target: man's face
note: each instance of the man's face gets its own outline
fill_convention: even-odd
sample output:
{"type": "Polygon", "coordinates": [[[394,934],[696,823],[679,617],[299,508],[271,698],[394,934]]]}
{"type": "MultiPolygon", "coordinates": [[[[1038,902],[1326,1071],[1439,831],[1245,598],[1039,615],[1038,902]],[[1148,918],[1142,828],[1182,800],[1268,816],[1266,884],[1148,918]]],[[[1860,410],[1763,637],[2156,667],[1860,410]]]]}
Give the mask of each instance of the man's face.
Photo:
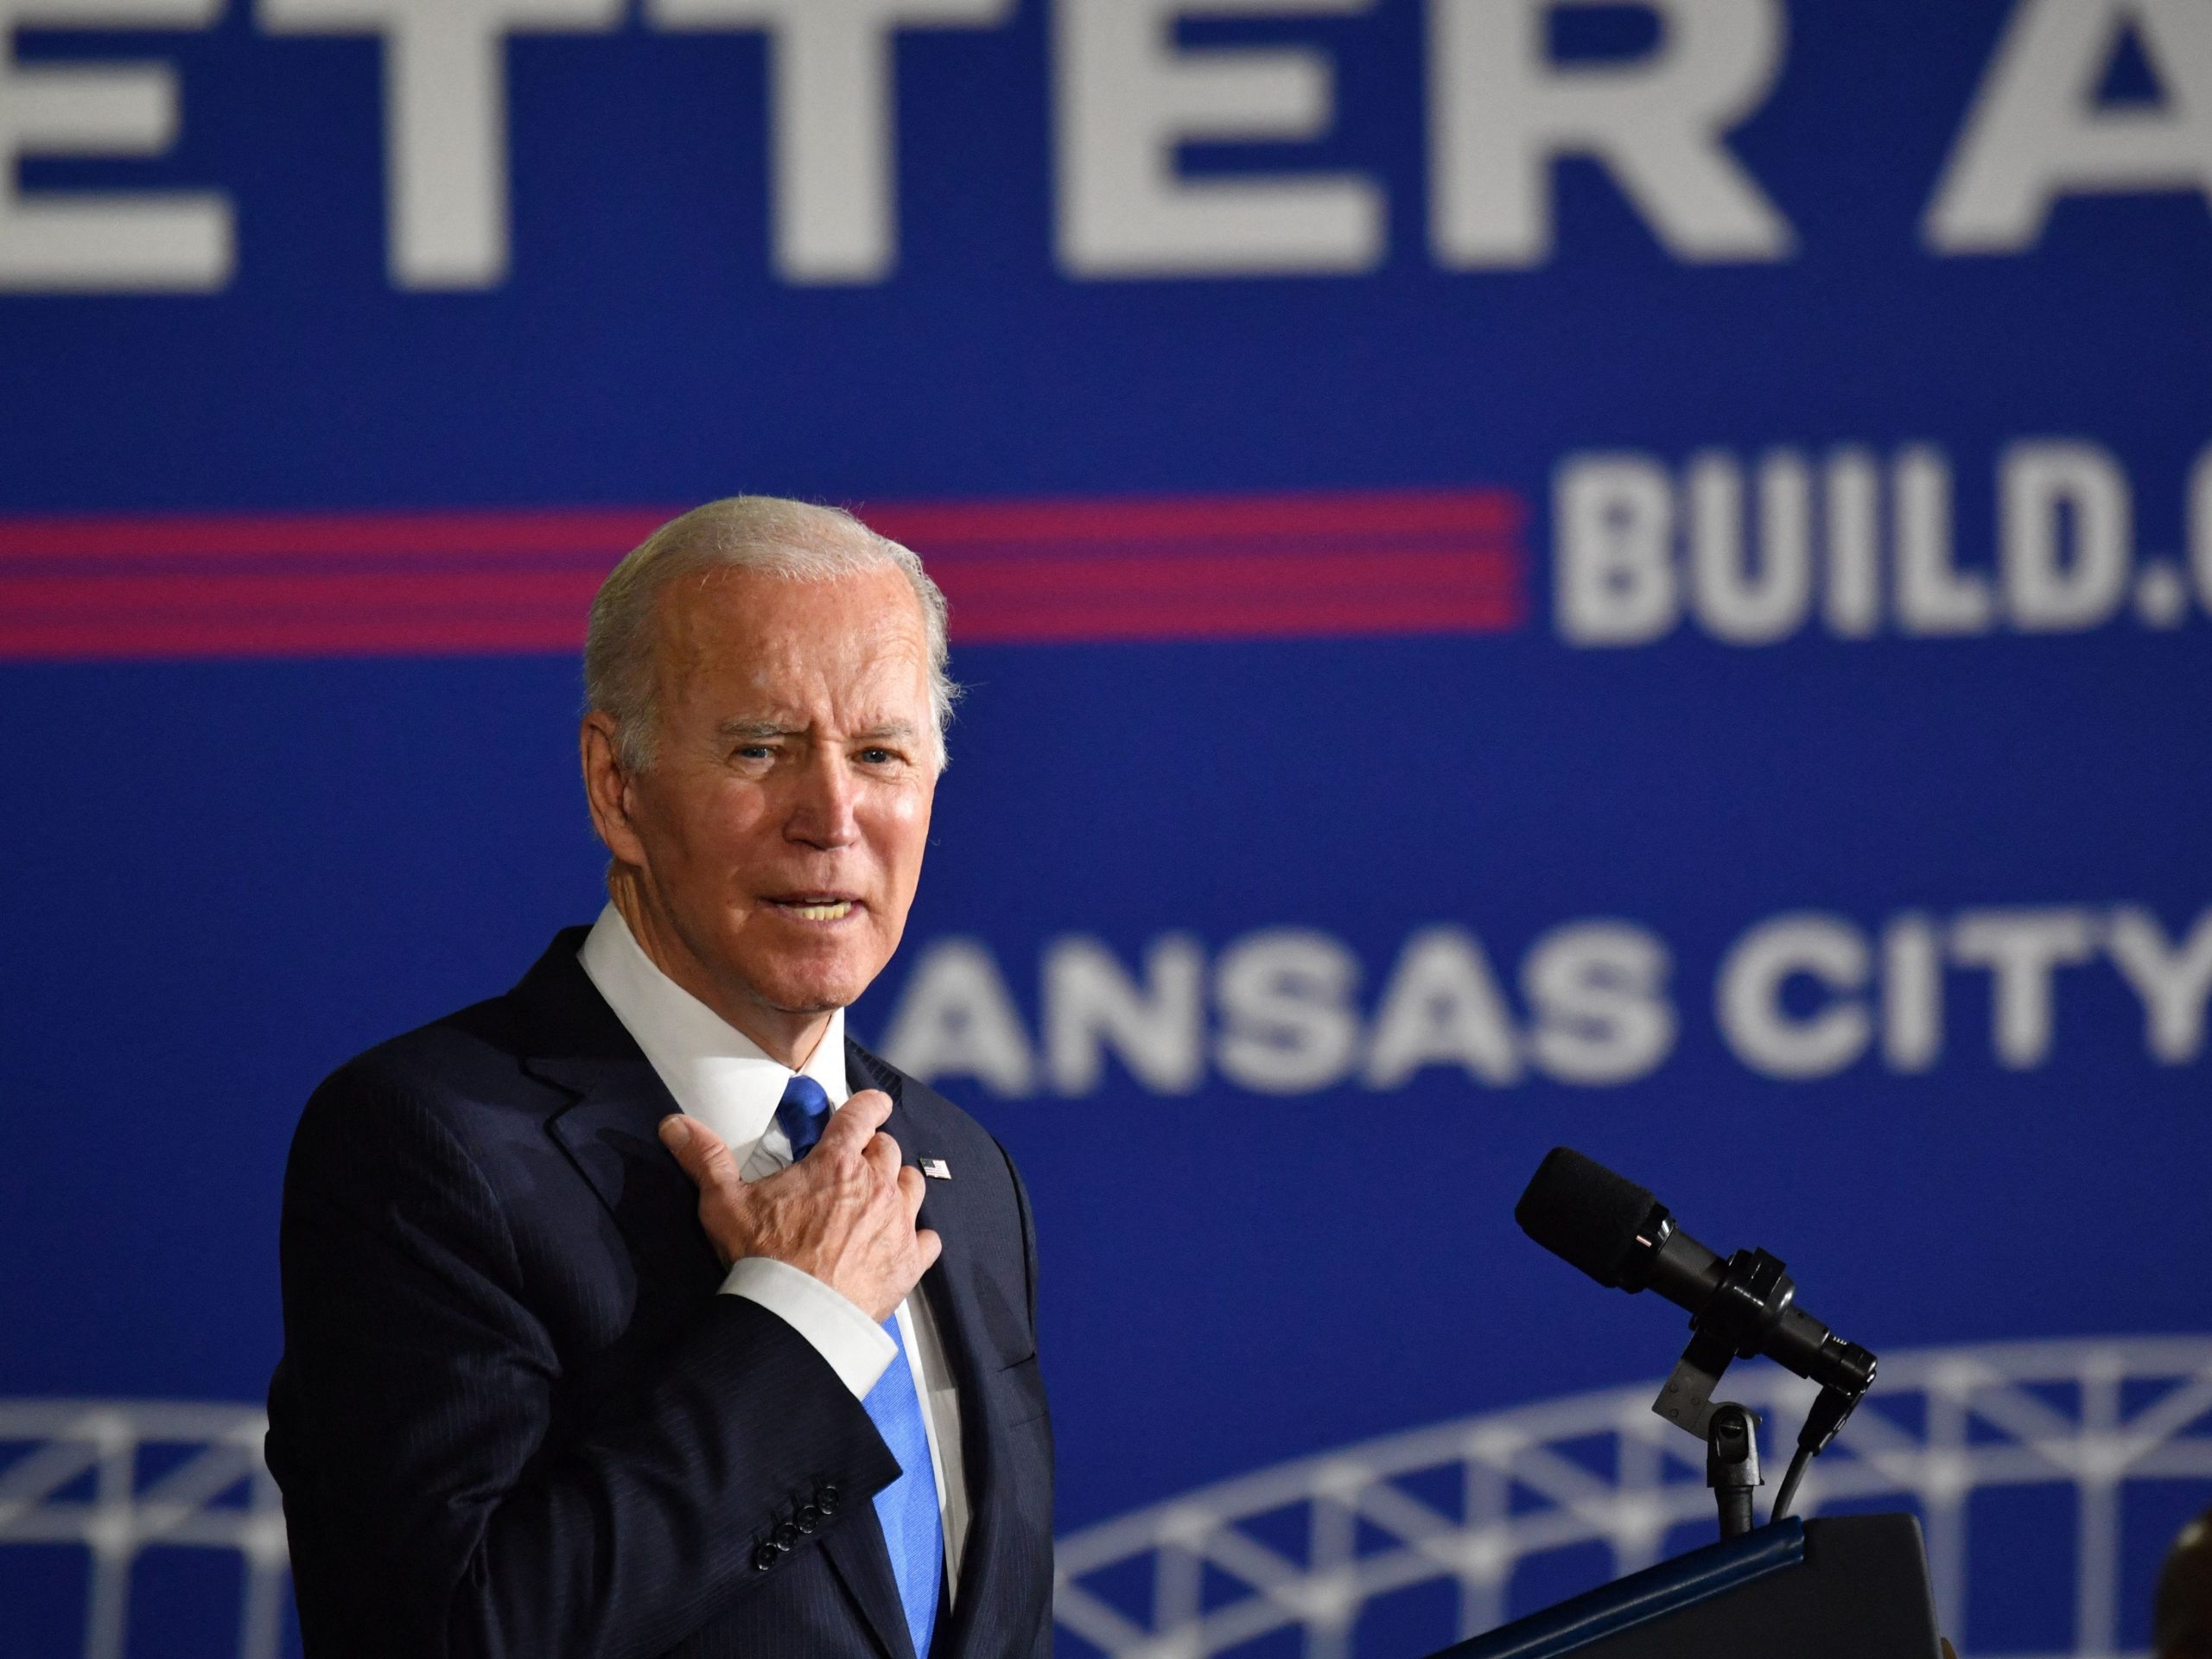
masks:
{"type": "Polygon", "coordinates": [[[850,1003],[877,975],[899,944],[922,864],[937,774],[926,637],[919,604],[903,573],[887,566],[830,581],[798,581],[733,569],[675,582],[661,594],[656,671],[662,720],[652,764],[625,791],[655,930],[667,928],[715,990],[715,1004],[802,1015],[850,1003]]]}

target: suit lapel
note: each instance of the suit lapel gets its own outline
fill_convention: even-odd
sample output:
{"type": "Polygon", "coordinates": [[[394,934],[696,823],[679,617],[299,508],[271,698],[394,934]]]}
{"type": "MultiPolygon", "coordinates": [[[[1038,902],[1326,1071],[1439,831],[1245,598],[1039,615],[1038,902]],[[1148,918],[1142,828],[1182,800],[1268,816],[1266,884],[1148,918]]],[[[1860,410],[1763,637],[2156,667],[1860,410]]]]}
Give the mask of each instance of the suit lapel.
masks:
{"type": "MultiPolygon", "coordinates": [[[[634,1066],[620,1061],[543,1058],[531,1062],[531,1071],[577,1093],[580,1098],[550,1121],[550,1130],[613,1213],[634,1252],[645,1261],[665,1261],[673,1251],[679,1273],[703,1295],[713,1294],[726,1272],[696,1221],[696,1189],[658,1139],[658,1122],[677,1108],[641,1054],[634,1066]]],[[[916,1659],[883,1535],[871,1502],[823,1534],[821,1548],[887,1659],[916,1659]]]]}
{"type": "MultiPolygon", "coordinates": [[[[961,1211],[965,1190],[955,1180],[928,1180],[917,1224],[938,1232],[942,1254],[920,1282],[958,1391],[963,1465],[969,1518],[951,1617],[941,1618],[931,1644],[931,1659],[962,1654],[978,1610],[979,1583],[990,1548],[995,1511],[988,1501],[993,1451],[976,1343],[982,1323],[974,1301],[971,1255],[974,1236],[961,1211]]],[[[940,1152],[903,1097],[901,1076],[849,1040],[848,1077],[856,1087],[876,1087],[892,1096],[894,1107],[884,1128],[900,1146],[902,1163],[912,1165],[940,1152]]]]}
{"type": "MultiPolygon", "coordinates": [[[[726,1272],[696,1220],[697,1191],[657,1137],[659,1121],[679,1109],[637,1044],[583,971],[576,955],[588,930],[565,930],[511,995],[527,1036],[525,1071],[575,1096],[549,1120],[547,1128],[612,1215],[639,1261],[667,1264],[700,1296],[713,1294],[726,1272]]],[[[917,1659],[883,1535],[871,1502],[823,1534],[821,1548],[887,1659],[917,1659]]],[[[931,1304],[951,1351],[956,1315],[934,1294],[931,1304]]],[[[861,1086],[887,1087],[876,1068],[864,1065],[854,1073],[861,1086]]],[[[969,1393],[965,1361],[956,1359],[965,1402],[969,1393]]],[[[963,1402],[963,1435],[974,1434],[963,1402]]]]}
{"type": "Polygon", "coordinates": [[[548,1129],[614,1217],[630,1247],[642,1259],[671,1263],[683,1275],[683,1283],[703,1294],[712,1291],[724,1271],[697,1220],[697,1190],[657,1137],[659,1120],[678,1109],[641,1055],[634,1063],[545,1057],[526,1063],[531,1073],[575,1093],[578,1098],[549,1121],[548,1129]]]}
{"type": "MultiPolygon", "coordinates": [[[[824,1549],[883,1649],[893,1659],[917,1659],[887,1545],[871,1505],[864,1522],[836,1529],[824,1537],[824,1549]]],[[[948,1287],[960,1279],[955,1241],[964,1241],[961,1228],[945,1225],[934,1183],[918,1216],[918,1224],[938,1229],[944,1251],[921,1283],[961,1393],[963,1453],[977,1433],[969,1405],[977,1394],[957,1297],[948,1287]]],[[[900,1146],[902,1164],[913,1164],[929,1150],[917,1146],[914,1128],[901,1102],[900,1079],[849,1039],[847,1046],[848,1081],[854,1090],[877,1088],[890,1095],[894,1107],[884,1128],[900,1146]]],[[[931,1646],[933,1656],[955,1651],[946,1643],[946,1620],[941,1619],[931,1646]]],[[[973,1560],[975,1529],[971,1522],[969,1549],[963,1560],[963,1586],[969,1580],[964,1564],[973,1560]]],[[[976,1491],[973,1454],[968,1456],[969,1492],[976,1491]]]]}
{"type": "MultiPolygon", "coordinates": [[[[962,1224],[959,1201],[963,1192],[953,1181],[927,1181],[916,1224],[938,1231],[942,1245],[941,1256],[920,1281],[964,1402],[978,1392],[980,1381],[973,1341],[975,1315],[969,1303],[971,1233],[962,1224]]],[[[902,1078],[849,1040],[848,1046],[848,1078],[889,1094],[894,1104],[884,1128],[900,1145],[902,1163],[912,1166],[937,1152],[902,1097],[902,1078]]],[[[968,1429],[968,1414],[963,1403],[963,1448],[968,1429]]]]}
{"type": "Polygon", "coordinates": [[[696,1224],[696,1191],[657,1138],[658,1122],[678,1109],[642,1052],[586,975],[576,955],[588,930],[564,930],[509,996],[522,1027],[525,1071],[575,1097],[548,1119],[547,1130],[612,1214],[634,1255],[674,1267],[685,1286],[709,1292],[721,1272],[711,1246],[696,1224]]]}

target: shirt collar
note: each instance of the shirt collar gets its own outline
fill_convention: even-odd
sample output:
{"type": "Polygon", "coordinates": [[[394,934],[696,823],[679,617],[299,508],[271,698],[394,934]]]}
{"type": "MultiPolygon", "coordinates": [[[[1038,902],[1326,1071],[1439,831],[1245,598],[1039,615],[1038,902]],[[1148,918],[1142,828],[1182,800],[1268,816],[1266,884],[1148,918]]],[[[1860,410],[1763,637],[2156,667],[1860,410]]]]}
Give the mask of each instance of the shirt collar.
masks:
{"type": "MultiPolygon", "coordinates": [[[[582,969],[639,1046],[681,1110],[702,1121],[725,1141],[741,1169],[772,1128],[775,1109],[793,1074],[666,975],[639,946],[619,911],[611,902],[605,906],[578,953],[582,969]]],[[[850,1094],[845,1065],[844,1012],[839,1008],[800,1071],[821,1084],[833,1106],[842,1105],[850,1094]]]]}

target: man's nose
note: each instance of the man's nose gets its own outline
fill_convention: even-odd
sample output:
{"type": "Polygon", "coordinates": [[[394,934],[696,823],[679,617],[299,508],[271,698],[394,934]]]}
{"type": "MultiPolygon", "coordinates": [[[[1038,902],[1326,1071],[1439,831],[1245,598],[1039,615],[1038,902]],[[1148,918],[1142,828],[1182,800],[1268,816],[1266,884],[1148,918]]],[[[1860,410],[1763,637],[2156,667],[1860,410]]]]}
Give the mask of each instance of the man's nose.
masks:
{"type": "Polygon", "coordinates": [[[856,781],[842,754],[820,751],[811,758],[798,778],[786,822],[786,838],[817,848],[836,848],[853,844],[858,838],[856,781]]]}

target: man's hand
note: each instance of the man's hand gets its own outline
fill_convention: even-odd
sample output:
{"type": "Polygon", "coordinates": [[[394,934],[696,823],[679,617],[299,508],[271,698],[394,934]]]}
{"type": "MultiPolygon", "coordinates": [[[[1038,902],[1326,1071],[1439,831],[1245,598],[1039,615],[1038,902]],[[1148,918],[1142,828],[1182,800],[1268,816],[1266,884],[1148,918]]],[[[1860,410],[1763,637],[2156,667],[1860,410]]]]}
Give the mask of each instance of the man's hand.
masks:
{"type": "Polygon", "coordinates": [[[888,1317],[941,1253],[938,1234],[915,1226],[925,1185],[918,1169],[901,1166],[897,1142],[880,1131],[893,1105],[882,1091],[864,1090],[833,1113],[816,1147],[801,1161],[760,1181],[746,1184],[727,1145],[697,1119],[677,1115],[661,1120],[659,1135],[700,1191],[699,1218],[725,1265],[745,1256],[766,1256],[798,1268],[840,1292],[879,1323],[888,1317]]]}

